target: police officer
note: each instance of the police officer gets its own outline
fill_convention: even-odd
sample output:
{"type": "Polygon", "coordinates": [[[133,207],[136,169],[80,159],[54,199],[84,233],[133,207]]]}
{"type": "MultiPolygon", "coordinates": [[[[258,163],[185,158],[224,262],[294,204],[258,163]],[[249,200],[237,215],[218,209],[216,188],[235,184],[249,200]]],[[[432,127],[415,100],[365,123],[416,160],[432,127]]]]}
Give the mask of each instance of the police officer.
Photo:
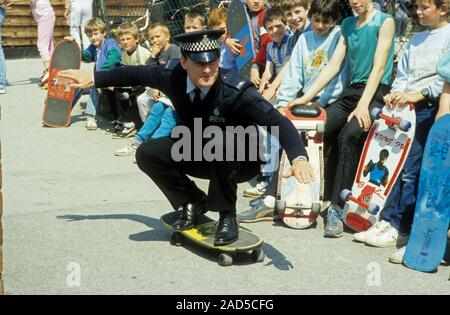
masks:
{"type": "Polygon", "coordinates": [[[211,160],[202,154],[206,149],[206,140],[195,137],[212,127],[227,134],[228,127],[245,127],[254,126],[277,127],[279,131],[279,141],[286,152],[292,164],[291,173],[301,182],[310,182],[314,176],[302,141],[293,124],[270,105],[258,92],[253,85],[236,74],[219,69],[219,38],[224,32],[220,30],[208,30],[181,34],[174,38],[181,46],[182,59],[172,60],[163,66],[139,66],[118,68],[110,71],[95,72],[94,79],[89,73],[78,70],[69,70],[59,73],[63,77],[75,80],[74,87],[81,88],[95,87],[120,86],[149,86],[161,91],[170,98],[181,122],[172,132],[172,136],[149,140],[141,145],[135,154],[138,167],[151,178],[166,196],[174,209],[181,209],[179,218],[174,224],[174,228],[180,230],[190,229],[195,225],[197,217],[208,210],[220,212],[220,216],[215,237],[215,245],[225,245],[235,242],[238,238],[238,228],[236,216],[237,183],[250,180],[259,173],[262,161],[249,158],[250,147],[255,141],[246,142],[241,137],[237,139],[222,137],[216,132],[214,136],[215,144],[223,147],[214,151],[216,155],[223,148],[227,158],[211,160]],[[207,195],[190,180],[187,175],[210,180],[207,195]],[[180,135],[182,131],[189,131],[195,136],[187,141],[188,145],[180,149],[180,135]],[[237,158],[242,143],[244,143],[245,159],[237,158]]]}

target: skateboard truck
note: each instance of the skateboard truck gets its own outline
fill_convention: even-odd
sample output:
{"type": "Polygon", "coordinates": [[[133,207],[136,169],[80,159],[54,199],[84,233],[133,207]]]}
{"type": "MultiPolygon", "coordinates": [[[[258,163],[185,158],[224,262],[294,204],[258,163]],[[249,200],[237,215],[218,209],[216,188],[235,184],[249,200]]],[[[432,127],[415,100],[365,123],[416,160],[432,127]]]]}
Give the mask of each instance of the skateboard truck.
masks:
{"type": "Polygon", "coordinates": [[[374,108],[371,113],[375,120],[382,119],[384,119],[388,127],[392,128],[396,128],[397,126],[401,131],[408,132],[412,125],[411,122],[404,120],[392,117],[382,113],[382,109],[380,108],[374,108]]]}
{"type": "Polygon", "coordinates": [[[351,191],[347,189],[342,190],[340,194],[341,199],[346,202],[350,200],[351,201],[359,205],[367,210],[370,214],[375,215],[379,212],[380,208],[379,206],[371,203],[370,204],[368,199],[369,199],[375,189],[374,187],[365,187],[369,189],[365,189],[359,198],[354,197],[351,191]],[[367,190],[372,190],[371,192],[367,190]]]}
{"type": "Polygon", "coordinates": [[[294,210],[298,213],[290,215],[293,216],[297,215],[300,216],[309,216],[309,214],[305,214],[302,210],[311,210],[311,214],[314,215],[320,215],[321,205],[319,202],[313,202],[310,204],[297,204],[293,206],[294,205],[286,205],[286,201],[284,200],[277,200],[275,204],[275,210],[279,212],[277,213],[285,212],[286,208],[289,208],[294,210]]]}

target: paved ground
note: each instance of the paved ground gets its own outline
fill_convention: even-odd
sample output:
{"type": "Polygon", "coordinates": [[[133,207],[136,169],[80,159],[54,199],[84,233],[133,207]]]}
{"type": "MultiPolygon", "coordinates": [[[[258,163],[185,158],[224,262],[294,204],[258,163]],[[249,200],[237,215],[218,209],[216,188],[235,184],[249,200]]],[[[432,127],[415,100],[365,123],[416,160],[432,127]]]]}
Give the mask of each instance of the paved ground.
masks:
{"type": "MultiPolygon", "coordinates": [[[[119,158],[113,156],[114,150],[126,144],[130,140],[114,140],[101,129],[91,132],[85,130],[83,117],[78,107],[73,111],[71,128],[61,129],[42,128],[40,117],[46,93],[38,88],[35,83],[41,71],[41,65],[38,59],[7,61],[9,86],[7,95],[0,96],[2,122],[1,131],[4,185],[4,245],[5,285],[7,294],[209,294],[284,294],[327,293],[398,294],[402,293],[431,294],[450,294],[450,266],[441,266],[436,274],[425,274],[386,262],[393,249],[376,249],[352,242],[350,233],[335,241],[322,238],[323,220],[319,222],[318,227],[305,231],[292,230],[266,222],[247,226],[264,239],[267,257],[263,264],[252,264],[250,258],[243,256],[237,265],[226,268],[217,265],[215,255],[194,246],[173,248],[169,243],[169,233],[159,222],[160,215],[171,210],[170,205],[152,182],[139,170],[131,157],[119,158]]],[[[244,210],[247,200],[241,199],[238,207],[244,210]]],[[[206,187],[205,182],[200,182],[200,187],[206,187]]]]}

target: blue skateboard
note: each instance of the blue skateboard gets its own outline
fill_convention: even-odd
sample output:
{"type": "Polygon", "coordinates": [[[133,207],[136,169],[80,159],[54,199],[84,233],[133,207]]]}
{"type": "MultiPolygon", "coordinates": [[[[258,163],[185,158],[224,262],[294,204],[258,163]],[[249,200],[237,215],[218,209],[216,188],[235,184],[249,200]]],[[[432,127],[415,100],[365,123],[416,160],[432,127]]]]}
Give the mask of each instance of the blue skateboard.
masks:
{"type": "Polygon", "coordinates": [[[425,148],[419,181],[419,187],[413,225],[403,262],[408,267],[419,271],[430,272],[435,270],[440,264],[445,254],[450,213],[450,113],[436,121],[430,131],[425,148]]]}
{"type": "Polygon", "coordinates": [[[240,76],[248,80],[250,77],[250,73],[253,59],[256,55],[254,45],[253,35],[251,27],[251,23],[244,4],[241,0],[233,0],[229,6],[228,11],[227,27],[228,33],[232,39],[238,39],[242,47],[239,56],[236,57],[236,63],[240,76]]]}

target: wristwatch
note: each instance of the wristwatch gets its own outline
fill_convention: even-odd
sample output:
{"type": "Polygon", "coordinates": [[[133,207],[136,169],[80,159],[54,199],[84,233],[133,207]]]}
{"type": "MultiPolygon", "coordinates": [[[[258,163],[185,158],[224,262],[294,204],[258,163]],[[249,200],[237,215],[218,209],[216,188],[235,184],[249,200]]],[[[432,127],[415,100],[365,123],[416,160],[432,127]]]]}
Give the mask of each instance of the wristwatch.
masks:
{"type": "Polygon", "coordinates": [[[298,156],[292,160],[292,164],[296,161],[309,161],[307,156],[300,155],[298,156]]]}
{"type": "Polygon", "coordinates": [[[421,91],[422,96],[426,99],[429,99],[431,95],[431,92],[429,88],[423,88],[421,91]]]}

